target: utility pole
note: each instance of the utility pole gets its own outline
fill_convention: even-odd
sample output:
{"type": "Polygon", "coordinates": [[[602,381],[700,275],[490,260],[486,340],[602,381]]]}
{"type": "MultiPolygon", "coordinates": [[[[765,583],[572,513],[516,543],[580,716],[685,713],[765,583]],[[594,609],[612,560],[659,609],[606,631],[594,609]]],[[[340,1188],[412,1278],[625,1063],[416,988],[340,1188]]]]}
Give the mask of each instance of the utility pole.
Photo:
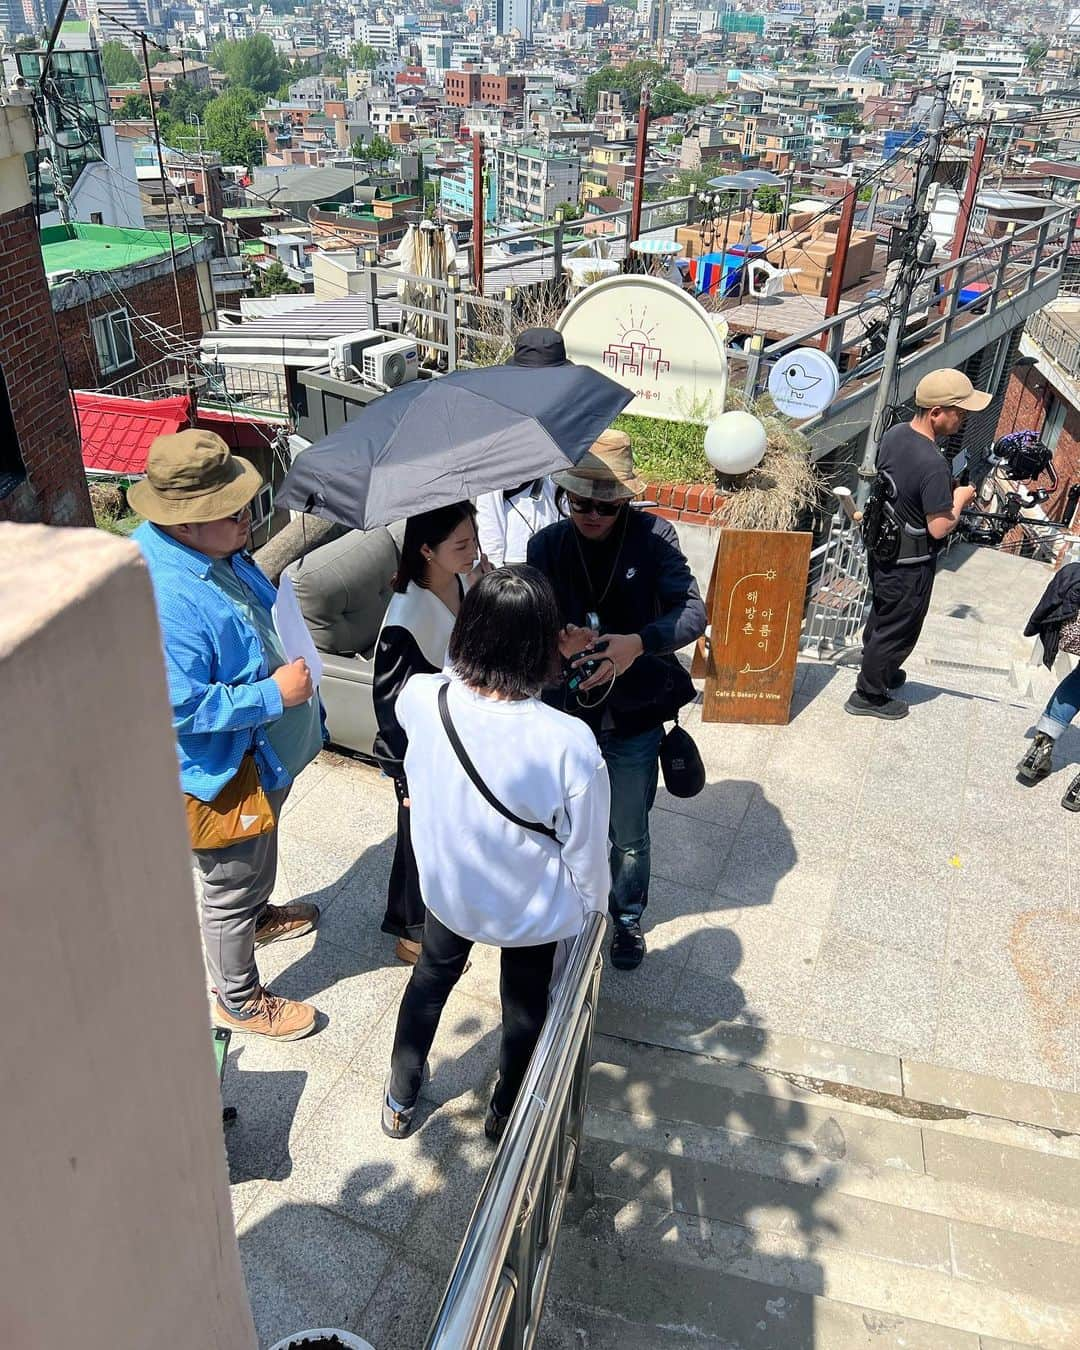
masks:
{"type": "Polygon", "coordinates": [[[633,184],[633,191],[628,244],[637,240],[640,234],[647,141],[647,133],[649,118],[649,86],[643,83],[641,90],[633,184]]]}
{"type": "Polygon", "coordinates": [[[987,144],[987,132],[983,132],[976,140],[950,251],[950,260],[954,261],[961,256],[965,248],[970,221],[974,207],[987,144]]]}
{"type": "Polygon", "coordinates": [[[150,105],[155,145],[158,159],[169,240],[169,245],[177,313],[178,326],[182,343],[186,343],[187,338],[180,293],[175,242],[169,198],[169,186],[164,163],[156,103],[151,76],[151,68],[148,57],[147,35],[144,31],[139,34],[147,85],[148,99],[150,105]]]}
{"type": "Polygon", "coordinates": [[[899,361],[901,343],[909,312],[911,293],[921,266],[919,257],[920,243],[928,222],[927,199],[941,155],[944,123],[948,104],[950,78],[948,74],[937,77],[933,106],[928,120],[926,148],[919,164],[905,240],[905,254],[891,298],[894,304],[888,329],[880,379],[877,387],[865,451],[858,471],[857,506],[861,511],[866,502],[875,473],[878,450],[885,428],[885,419],[890,405],[894,380],[899,361]]]}
{"type": "MultiPolygon", "coordinates": [[[[858,189],[857,180],[853,179],[843,199],[840,219],[824,314],[826,320],[838,313],[850,241],[854,220],[858,189]]],[[[822,334],[821,346],[828,351],[832,335],[831,330],[822,334]]]]}

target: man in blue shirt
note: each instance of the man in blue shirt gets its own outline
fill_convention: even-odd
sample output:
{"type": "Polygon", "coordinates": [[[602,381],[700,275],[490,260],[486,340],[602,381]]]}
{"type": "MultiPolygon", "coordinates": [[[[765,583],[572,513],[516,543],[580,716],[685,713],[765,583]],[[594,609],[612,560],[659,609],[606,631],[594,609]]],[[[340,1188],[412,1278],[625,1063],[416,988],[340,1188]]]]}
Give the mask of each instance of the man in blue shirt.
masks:
{"type": "MultiPolygon", "coordinates": [[[[262,485],[260,474],[212,432],[193,429],[157,438],[150,447],[146,478],[129,489],[129,503],[147,521],[135,533],[150,572],[156,599],[180,765],[181,785],[190,805],[217,801],[251,756],[272,813],[262,821],[265,832],[218,847],[192,847],[203,894],[202,927],[205,950],[216,993],[213,1017],[217,1025],[282,1040],[297,1040],[314,1030],[317,1012],[311,1006],[276,996],[261,985],[255,959],[256,946],[310,932],[318,918],[318,906],[302,902],[270,907],[277,869],[277,820],[293,780],[317,754],[323,742],[321,707],[305,660],[287,661],[271,615],[276,589],[244,551],[251,525],[250,503],[262,485]]],[[[257,830],[259,817],[240,808],[233,828],[257,830]]]]}

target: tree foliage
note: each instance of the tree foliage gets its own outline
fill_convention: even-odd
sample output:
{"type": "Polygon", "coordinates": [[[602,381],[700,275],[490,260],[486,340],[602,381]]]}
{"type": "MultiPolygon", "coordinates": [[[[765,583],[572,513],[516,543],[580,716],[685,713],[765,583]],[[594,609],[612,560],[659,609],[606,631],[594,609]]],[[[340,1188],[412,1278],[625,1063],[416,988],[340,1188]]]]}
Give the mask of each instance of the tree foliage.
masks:
{"type": "Polygon", "coordinates": [[[671,197],[686,196],[695,191],[702,191],[710,178],[716,176],[718,170],[700,169],[684,169],[668,176],[665,182],[645,189],[645,200],[654,200],[671,197]]]}
{"type": "Polygon", "coordinates": [[[1025,63],[1027,68],[1033,72],[1037,72],[1041,66],[1049,49],[1048,42],[1041,40],[1037,40],[1028,45],[1025,51],[1025,63]]]}
{"type": "Polygon", "coordinates": [[[392,158],[395,152],[394,147],[390,141],[379,135],[375,135],[365,149],[364,156],[369,159],[378,162],[385,162],[392,158]]]}
{"type": "Polygon", "coordinates": [[[222,41],[216,44],[210,55],[211,64],[226,74],[232,84],[266,95],[274,92],[289,73],[287,65],[283,64],[269,37],[259,32],[247,39],[222,41]]]}
{"type": "Polygon", "coordinates": [[[143,70],[141,64],[127,47],[118,42],[106,42],[101,47],[100,52],[105,80],[108,85],[118,85],[136,82],[143,76],[143,70]]]}
{"type": "Polygon", "coordinates": [[[126,119],[144,119],[151,117],[151,110],[149,99],[141,94],[131,94],[125,98],[119,110],[119,117],[126,119]]]}
{"type": "Polygon", "coordinates": [[[656,86],[663,78],[664,70],[656,61],[634,60],[619,68],[607,64],[588,76],[585,83],[584,104],[587,115],[594,115],[597,107],[599,92],[603,90],[619,91],[624,109],[632,112],[636,111],[640,103],[642,85],[646,82],[656,86]]]}
{"type": "Polygon", "coordinates": [[[302,287],[289,277],[280,261],[275,260],[264,269],[256,269],[253,280],[257,295],[265,297],[280,294],[296,294],[302,292],[302,287]]]}
{"type": "Polygon", "coordinates": [[[177,80],[158,99],[158,118],[162,139],[167,144],[179,146],[187,139],[197,139],[197,132],[193,127],[204,121],[207,108],[217,95],[211,89],[197,89],[189,80],[177,80]]]}
{"type": "Polygon", "coordinates": [[[358,69],[374,69],[379,63],[379,53],[372,47],[364,43],[356,42],[350,47],[348,60],[351,67],[358,69]]]}
{"type": "Polygon", "coordinates": [[[251,118],[258,108],[260,100],[251,89],[235,88],[222,93],[212,100],[206,108],[203,124],[204,136],[208,148],[220,152],[225,163],[243,164],[249,167],[263,159],[264,141],[252,125],[251,118]]]}

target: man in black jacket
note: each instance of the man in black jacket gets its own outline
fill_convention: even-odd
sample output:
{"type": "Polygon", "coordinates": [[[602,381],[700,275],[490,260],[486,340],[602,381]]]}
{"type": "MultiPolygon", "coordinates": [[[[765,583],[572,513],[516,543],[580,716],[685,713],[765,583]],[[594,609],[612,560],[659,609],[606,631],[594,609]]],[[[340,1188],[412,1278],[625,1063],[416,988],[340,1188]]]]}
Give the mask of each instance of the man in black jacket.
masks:
{"type": "Polygon", "coordinates": [[[569,517],[540,531],[530,542],[527,561],[550,578],[559,601],[565,626],[560,647],[570,666],[567,682],[545,694],[545,701],[585,720],[594,730],[609,773],[611,788],[610,836],[612,885],[609,906],[616,925],[610,954],[617,969],[634,969],[646,953],[640,922],[647,902],[650,870],[649,812],[656,794],[662,725],[695,697],[691,679],[673,654],[705,633],[707,613],[672,524],[629,505],[645,486],[634,474],[629,438],[623,432],[607,430],[573,470],[554,476],[569,517]]]}

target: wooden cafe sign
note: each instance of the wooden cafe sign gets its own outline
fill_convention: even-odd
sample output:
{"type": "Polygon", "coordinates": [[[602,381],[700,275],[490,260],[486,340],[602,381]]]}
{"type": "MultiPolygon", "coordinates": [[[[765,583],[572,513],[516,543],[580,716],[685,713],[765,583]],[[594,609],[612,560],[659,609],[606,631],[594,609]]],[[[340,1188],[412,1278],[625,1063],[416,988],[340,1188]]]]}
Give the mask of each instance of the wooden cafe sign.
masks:
{"type": "Polygon", "coordinates": [[[705,680],[702,721],[785,725],[789,717],[802,622],[811,547],[810,533],[724,529],[721,534],[708,594],[709,634],[699,642],[694,661],[694,677],[705,680]]]}

